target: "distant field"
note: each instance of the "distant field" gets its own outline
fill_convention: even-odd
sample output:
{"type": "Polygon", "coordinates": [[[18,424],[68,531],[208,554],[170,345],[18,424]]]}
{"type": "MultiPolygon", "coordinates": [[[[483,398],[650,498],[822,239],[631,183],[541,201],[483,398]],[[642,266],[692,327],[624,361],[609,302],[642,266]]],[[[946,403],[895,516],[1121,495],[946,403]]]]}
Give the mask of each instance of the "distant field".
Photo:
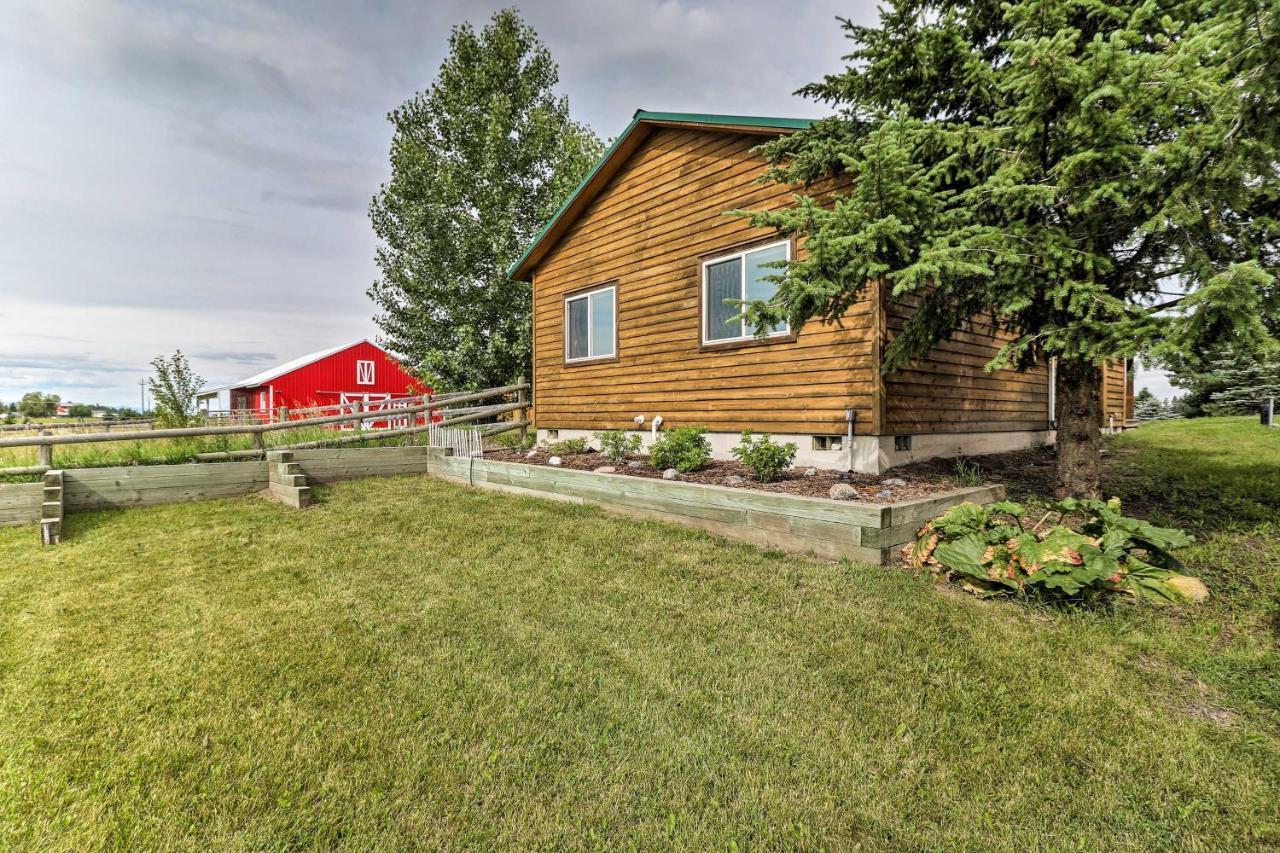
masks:
{"type": "Polygon", "coordinates": [[[1148,426],[1109,442],[1108,489],[1166,520],[1184,520],[1203,540],[1183,554],[1215,592],[1208,605],[1187,611],[1127,605],[1112,613],[1033,610],[1006,602],[980,601],[901,570],[816,562],[735,544],[673,526],[611,518],[591,508],[471,490],[421,478],[356,481],[318,490],[319,505],[299,513],[257,497],[68,516],[65,543],[42,550],[29,528],[0,530],[0,849],[554,848],[841,849],[1273,849],[1280,844],[1280,665],[1275,632],[1280,620],[1280,436],[1226,420],[1148,426]]]}

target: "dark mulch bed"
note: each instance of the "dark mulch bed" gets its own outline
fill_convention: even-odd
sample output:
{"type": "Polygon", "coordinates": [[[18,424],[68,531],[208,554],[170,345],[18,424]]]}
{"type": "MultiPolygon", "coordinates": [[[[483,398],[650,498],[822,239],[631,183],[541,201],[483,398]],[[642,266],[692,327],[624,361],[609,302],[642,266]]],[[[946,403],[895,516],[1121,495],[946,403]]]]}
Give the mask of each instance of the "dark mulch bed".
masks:
{"type": "MultiPolygon", "coordinates": [[[[740,462],[715,460],[699,471],[679,475],[678,480],[684,482],[745,488],[796,495],[828,498],[831,487],[838,483],[849,485],[857,491],[859,500],[877,503],[893,503],[900,500],[914,499],[957,488],[958,484],[949,467],[915,470],[917,466],[896,468],[881,476],[816,469],[814,476],[804,476],[805,467],[798,467],[785,472],[780,480],[768,484],[755,481],[749,468],[740,462]],[[904,485],[886,485],[885,481],[903,480],[904,485]],[[742,478],[742,482],[730,481],[731,476],[742,478]]],[[[590,451],[582,454],[561,454],[562,467],[588,471],[605,466],[617,467],[615,473],[646,478],[661,479],[663,472],[650,466],[642,457],[633,458],[632,464],[622,463],[615,466],[600,452],[590,451]]],[[[525,453],[507,449],[486,451],[485,458],[500,461],[544,465],[553,454],[539,447],[531,458],[525,453]]]]}
{"type": "MultiPolygon", "coordinates": [[[[984,481],[1004,483],[1009,499],[1020,500],[1034,496],[1052,495],[1054,490],[1056,456],[1053,448],[1047,446],[998,454],[966,457],[966,462],[976,466],[984,481]]],[[[885,477],[901,474],[905,480],[908,474],[924,479],[954,474],[955,460],[951,458],[937,458],[896,468],[885,477]]]]}

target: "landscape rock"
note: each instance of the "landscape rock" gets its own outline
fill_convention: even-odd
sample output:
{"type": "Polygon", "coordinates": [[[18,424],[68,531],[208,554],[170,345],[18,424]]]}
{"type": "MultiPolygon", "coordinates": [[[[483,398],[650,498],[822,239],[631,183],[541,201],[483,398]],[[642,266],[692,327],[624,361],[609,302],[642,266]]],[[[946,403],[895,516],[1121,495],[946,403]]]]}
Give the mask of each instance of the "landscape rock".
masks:
{"type": "Polygon", "coordinates": [[[594,473],[613,474],[617,472],[616,467],[607,465],[605,466],[600,466],[594,469],[594,473]]]}
{"type": "Polygon", "coordinates": [[[561,457],[557,456],[552,456],[547,460],[547,464],[551,466],[558,466],[562,465],[562,461],[561,457]]]}
{"type": "Polygon", "coordinates": [[[635,460],[631,460],[626,463],[627,467],[635,469],[644,467],[647,465],[643,461],[635,460]]]}
{"type": "Polygon", "coordinates": [[[907,485],[905,480],[898,478],[891,478],[880,481],[882,486],[891,487],[902,487],[907,485]]]}
{"type": "Polygon", "coordinates": [[[890,499],[894,497],[894,494],[891,489],[884,489],[876,494],[875,498],[884,499],[890,499]]]}
{"type": "Polygon", "coordinates": [[[678,475],[677,470],[673,468],[669,468],[664,471],[662,477],[665,480],[673,480],[677,479],[678,475]]]}
{"type": "Polygon", "coordinates": [[[528,451],[525,455],[526,458],[530,459],[534,458],[538,455],[539,451],[536,447],[528,451]]]}
{"type": "Polygon", "coordinates": [[[745,482],[745,478],[737,475],[731,475],[726,478],[725,483],[728,485],[739,485],[745,482]]]}
{"type": "Polygon", "coordinates": [[[829,494],[830,498],[836,500],[853,500],[858,497],[858,493],[855,488],[847,484],[842,483],[838,483],[830,487],[829,494]]]}
{"type": "Polygon", "coordinates": [[[1192,603],[1201,603],[1209,598],[1209,591],[1202,581],[1193,576],[1183,575],[1173,575],[1166,582],[1192,603]]]}
{"type": "Polygon", "coordinates": [[[813,477],[817,475],[817,471],[816,468],[810,467],[803,472],[803,476],[808,477],[813,477]]]}

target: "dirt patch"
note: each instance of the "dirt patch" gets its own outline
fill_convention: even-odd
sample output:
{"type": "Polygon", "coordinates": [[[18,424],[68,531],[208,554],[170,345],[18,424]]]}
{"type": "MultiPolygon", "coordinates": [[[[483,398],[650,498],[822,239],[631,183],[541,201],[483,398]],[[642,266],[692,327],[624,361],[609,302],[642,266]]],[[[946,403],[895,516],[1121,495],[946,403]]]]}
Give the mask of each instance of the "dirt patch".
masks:
{"type": "MultiPolygon", "coordinates": [[[[735,461],[714,460],[699,471],[678,475],[679,482],[724,486],[803,496],[828,498],[832,486],[844,483],[857,492],[856,500],[877,503],[889,503],[920,498],[960,487],[953,475],[936,470],[913,470],[914,466],[893,469],[881,476],[797,467],[786,471],[778,481],[767,483],[756,482],[749,467],[735,461]],[[814,470],[813,476],[805,476],[805,470],[814,470]]],[[[635,457],[623,463],[614,463],[597,450],[579,454],[561,454],[561,467],[589,471],[605,466],[615,467],[617,474],[661,480],[663,472],[650,466],[644,457],[635,457]]],[[[522,452],[504,449],[486,451],[485,458],[505,462],[544,465],[553,454],[539,447],[530,456],[522,452]]]]}
{"type": "MultiPolygon", "coordinates": [[[[975,465],[984,481],[1004,483],[1009,498],[1019,500],[1031,496],[1047,497],[1053,494],[1056,465],[1056,456],[1053,448],[1048,446],[998,454],[966,457],[966,462],[975,465]]],[[[923,479],[954,474],[955,460],[951,458],[936,458],[891,469],[906,480],[908,473],[923,479]]],[[[892,472],[884,476],[896,476],[892,472]]]]}
{"type": "Polygon", "coordinates": [[[1232,726],[1239,718],[1236,712],[1218,703],[1216,693],[1210,686],[1187,671],[1169,663],[1160,661],[1150,655],[1140,654],[1134,661],[1135,668],[1144,673],[1169,679],[1180,687],[1183,695],[1172,699],[1172,703],[1183,713],[1224,728],[1232,726]]]}

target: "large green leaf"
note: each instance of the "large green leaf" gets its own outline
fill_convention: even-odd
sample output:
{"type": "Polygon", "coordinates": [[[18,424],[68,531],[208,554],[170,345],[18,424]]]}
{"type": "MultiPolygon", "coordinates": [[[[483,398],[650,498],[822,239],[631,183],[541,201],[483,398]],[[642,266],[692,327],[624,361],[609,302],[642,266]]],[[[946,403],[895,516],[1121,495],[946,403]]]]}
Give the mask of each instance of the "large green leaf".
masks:
{"type": "Polygon", "coordinates": [[[934,528],[943,535],[950,537],[955,537],[977,532],[983,530],[987,526],[989,519],[989,514],[986,508],[976,503],[966,502],[954,506],[933,522],[934,528]]]}

